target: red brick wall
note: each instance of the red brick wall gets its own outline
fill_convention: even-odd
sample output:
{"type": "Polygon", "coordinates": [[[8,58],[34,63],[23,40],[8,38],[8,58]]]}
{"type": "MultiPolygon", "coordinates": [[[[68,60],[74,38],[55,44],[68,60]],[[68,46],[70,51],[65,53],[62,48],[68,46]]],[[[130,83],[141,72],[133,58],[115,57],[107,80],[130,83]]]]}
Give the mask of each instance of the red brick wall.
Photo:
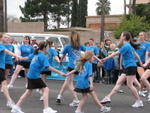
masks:
{"type": "MultiPolygon", "coordinates": [[[[105,25],[105,29],[108,30],[110,29],[108,28],[115,28],[119,25],[115,23],[108,23],[106,24],[105,25]]],[[[94,24],[88,24],[90,25],[86,27],[88,28],[97,29],[100,29],[101,25],[102,24],[96,23],[94,24]]]]}

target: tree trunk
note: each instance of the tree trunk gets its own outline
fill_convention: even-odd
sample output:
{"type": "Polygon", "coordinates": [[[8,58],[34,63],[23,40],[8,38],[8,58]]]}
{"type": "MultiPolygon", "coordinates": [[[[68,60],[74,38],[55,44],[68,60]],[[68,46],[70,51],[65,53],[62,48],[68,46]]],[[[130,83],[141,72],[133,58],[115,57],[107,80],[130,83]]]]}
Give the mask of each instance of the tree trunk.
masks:
{"type": "Polygon", "coordinates": [[[48,19],[48,15],[46,11],[43,13],[43,15],[44,19],[43,17],[44,25],[44,31],[47,31],[48,27],[48,23],[47,25],[48,19]]]}
{"type": "Polygon", "coordinates": [[[69,0],[68,1],[68,9],[67,14],[68,12],[67,17],[67,28],[71,27],[70,26],[69,23],[70,25],[70,12],[69,14],[70,9],[70,5],[69,0]]]}
{"type": "Polygon", "coordinates": [[[104,36],[105,24],[105,15],[104,12],[101,16],[101,24],[100,29],[101,27],[100,32],[100,42],[104,42],[104,36]]]}
{"type": "Polygon", "coordinates": [[[124,15],[126,15],[126,0],[124,0],[124,15]]]}
{"type": "Polygon", "coordinates": [[[129,14],[132,14],[132,0],[130,0],[129,3],[129,14]]]}
{"type": "Polygon", "coordinates": [[[136,0],[133,0],[132,7],[132,14],[135,14],[135,12],[136,0]]]}
{"type": "Polygon", "coordinates": [[[0,32],[6,32],[7,30],[7,5],[6,0],[0,0],[0,32]]]}
{"type": "Polygon", "coordinates": [[[60,17],[61,19],[60,15],[57,15],[57,29],[61,28],[60,27],[60,19],[61,21],[60,17]]]}
{"type": "Polygon", "coordinates": [[[129,14],[135,14],[135,10],[136,0],[130,0],[129,5],[129,14]]]}
{"type": "Polygon", "coordinates": [[[71,23],[71,27],[76,27],[77,26],[78,18],[78,1],[77,0],[73,0],[72,12],[71,23]]]}

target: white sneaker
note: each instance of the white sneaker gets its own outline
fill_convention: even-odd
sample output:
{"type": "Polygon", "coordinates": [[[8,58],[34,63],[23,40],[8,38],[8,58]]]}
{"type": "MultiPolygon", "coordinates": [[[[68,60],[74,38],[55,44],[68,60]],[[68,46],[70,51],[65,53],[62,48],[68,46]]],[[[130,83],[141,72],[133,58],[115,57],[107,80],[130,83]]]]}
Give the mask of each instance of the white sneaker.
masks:
{"type": "Polygon", "coordinates": [[[12,108],[16,105],[15,104],[13,101],[8,101],[6,105],[7,107],[12,108]]]}
{"type": "Polygon", "coordinates": [[[150,91],[148,94],[148,100],[146,101],[150,101],[150,91]]]}
{"type": "Polygon", "coordinates": [[[36,89],[36,92],[40,94],[42,94],[42,90],[38,89],[36,89]]]}
{"type": "Polygon", "coordinates": [[[42,95],[40,98],[40,101],[43,101],[44,99],[44,97],[42,95]]]}
{"type": "Polygon", "coordinates": [[[142,101],[140,100],[141,101],[136,101],[132,106],[133,108],[137,108],[142,107],[144,106],[142,101]]]}
{"type": "Polygon", "coordinates": [[[101,104],[111,103],[111,99],[107,97],[104,97],[101,101],[100,100],[101,104]]]}
{"type": "Polygon", "coordinates": [[[85,113],[81,111],[77,111],[76,109],[75,113],[85,113]]]}
{"type": "Polygon", "coordinates": [[[145,93],[142,91],[137,92],[139,93],[139,96],[144,97],[146,97],[145,93]]]}
{"type": "Polygon", "coordinates": [[[111,111],[111,108],[109,107],[104,106],[99,110],[104,113],[107,112],[111,111]]]}
{"type": "Polygon", "coordinates": [[[63,99],[64,98],[60,95],[58,95],[56,101],[57,104],[61,104],[63,99]]]}
{"type": "Polygon", "coordinates": [[[15,105],[12,109],[11,112],[12,113],[24,113],[21,109],[21,108],[15,105]]]}
{"type": "Polygon", "coordinates": [[[80,101],[72,100],[74,101],[70,103],[69,106],[72,107],[77,107],[79,105],[80,101]]]}
{"type": "Polygon", "coordinates": [[[43,113],[57,113],[57,110],[53,110],[51,107],[47,107],[49,108],[43,109],[43,113]]]}
{"type": "Polygon", "coordinates": [[[8,89],[12,89],[13,87],[13,85],[12,84],[8,84],[7,87],[8,89]]]}

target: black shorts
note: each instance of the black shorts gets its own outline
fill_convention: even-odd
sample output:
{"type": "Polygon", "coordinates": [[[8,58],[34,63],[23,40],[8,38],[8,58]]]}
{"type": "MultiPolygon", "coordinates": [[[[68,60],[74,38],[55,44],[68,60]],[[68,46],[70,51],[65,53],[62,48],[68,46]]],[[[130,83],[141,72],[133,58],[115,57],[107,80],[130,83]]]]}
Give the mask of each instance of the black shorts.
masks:
{"type": "Polygon", "coordinates": [[[51,75],[51,71],[42,71],[41,74],[47,75],[51,75]]]}
{"type": "Polygon", "coordinates": [[[17,63],[19,64],[17,65],[20,65],[27,69],[29,69],[30,63],[32,62],[25,62],[21,61],[17,63]]]}
{"type": "Polygon", "coordinates": [[[74,91],[78,93],[83,93],[81,94],[85,93],[89,93],[93,91],[94,90],[90,90],[90,88],[83,89],[75,88],[74,91]]]}
{"type": "Polygon", "coordinates": [[[4,69],[0,69],[0,84],[5,80],[6,80],[4,73],[6,71],[4,69]]]}
{"type": "Polygon", "coordinates": [[[27,87],[27,89],[39,89],[47,87],[47,86],[43,81],[41,78],[37,79],[31,79],[27,78],[28,82],[27,87]]]}
{"type": "Polygon", "coordinates": [[[5,64],[5,69],[12,69],[13,65],[11,64],[5,64]]]}
{"type": "MultiPolygon", "coordinates": [[[[69,72],[75,69],[73,68],[68,67],[67,71],[69,72]]],[[[73,74],[78,75],[80,73],[77,71],[73,74]]]]}
{"type": "Polygon", "coordinates": [[[128,68],[124,69],[122,73],[126,74],[126,76],[131,76],[136,75],[137,71],[137,67],[126,67],[128,68]]]}

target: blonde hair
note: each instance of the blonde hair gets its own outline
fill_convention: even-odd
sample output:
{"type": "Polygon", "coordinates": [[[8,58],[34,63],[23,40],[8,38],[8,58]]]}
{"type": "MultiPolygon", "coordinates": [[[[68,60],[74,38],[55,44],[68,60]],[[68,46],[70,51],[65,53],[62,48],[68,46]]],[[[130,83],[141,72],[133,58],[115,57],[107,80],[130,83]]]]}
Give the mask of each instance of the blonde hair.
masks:
{"type": "Polygon", "coordinates": [[[110,49],[114,49],[112,50],[116,49],[117,45],[116,47],[116,44],[112,43],[111,45],[110,43],[110,49]]]}
{"type": "Polygon", "coordinates": [[[145,32],[141,32],[138,34],[143,34],[145,37],[146,33],[145,32]]]}
{"type": "Polygon", "coordinates": [[[86,53],[81,54],[79,61],[78,59],[77,69],[78,69],[80,73],[82,73],[84,69],[84,66],[85,62],[89,61],[94,55],[93,52],[89,51],[84,52],[86,53]]]}
{"type": "Polygon", "coordinates": [[[75,31],[72,31],[70,36],[70,40],[71,46],[72,48],[78,50],[80,46],[80,38],[79,34],[75,31]]]}

